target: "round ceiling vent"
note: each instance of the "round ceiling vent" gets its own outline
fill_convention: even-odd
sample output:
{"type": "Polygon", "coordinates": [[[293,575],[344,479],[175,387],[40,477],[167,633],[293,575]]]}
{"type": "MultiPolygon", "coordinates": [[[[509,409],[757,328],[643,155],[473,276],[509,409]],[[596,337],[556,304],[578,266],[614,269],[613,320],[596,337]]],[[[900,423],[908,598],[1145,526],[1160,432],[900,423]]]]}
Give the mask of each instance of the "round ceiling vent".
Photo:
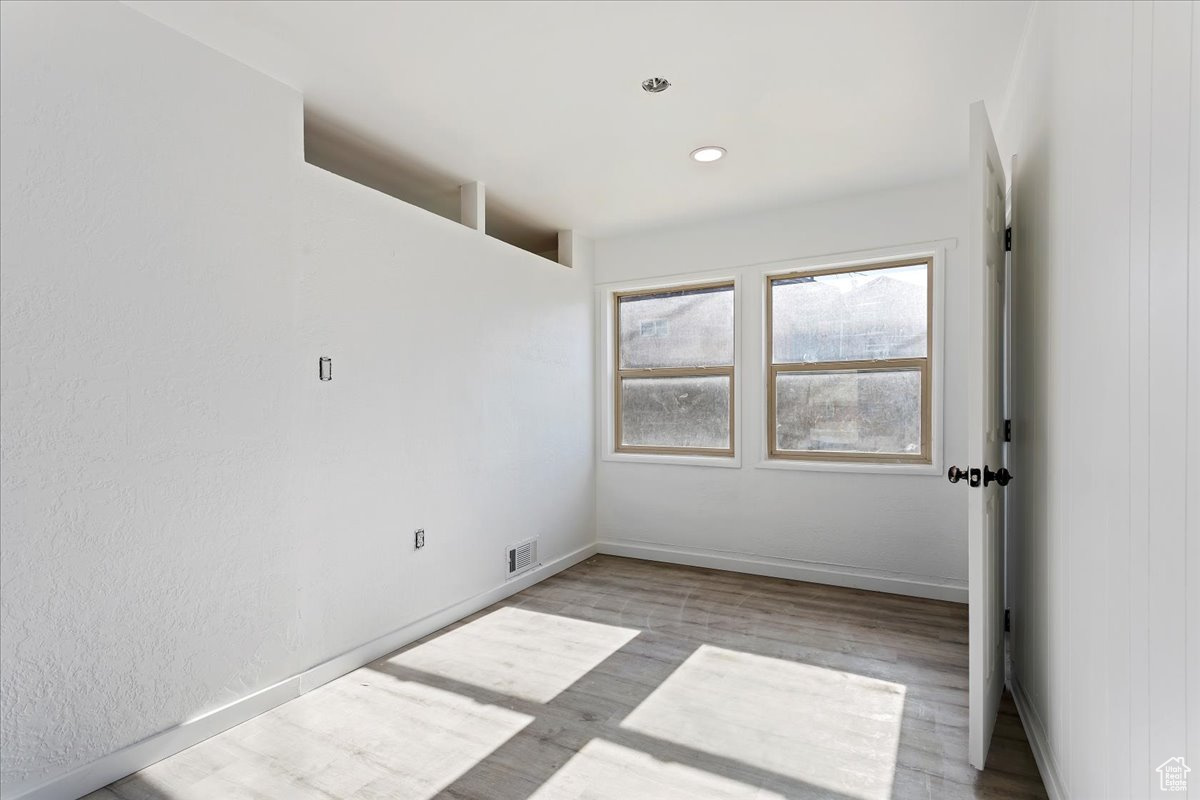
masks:
{"type": "Polygon", "coordinates": [[[651,93],[660,93],[668,89],[671,85],[670,81],[662,77],[652,77],[643,81],[641,85],[644,91],[651,93]]]}

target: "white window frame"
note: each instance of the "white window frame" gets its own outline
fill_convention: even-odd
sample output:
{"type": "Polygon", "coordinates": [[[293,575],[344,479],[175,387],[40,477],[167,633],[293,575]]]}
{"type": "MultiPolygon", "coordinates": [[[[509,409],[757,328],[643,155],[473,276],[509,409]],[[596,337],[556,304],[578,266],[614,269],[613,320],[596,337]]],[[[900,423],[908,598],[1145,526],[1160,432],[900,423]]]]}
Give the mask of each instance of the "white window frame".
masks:
{"type": "Polygon", "coordinates": [[[766,391],[768,404],[766,437],[769,457],[777,459],[828,461],[847,461],[865,463],[904,463],[928,465],[932,460],[932,374],[929,364],[929,352],[935,345],[932,339],[933,293],[932,255],[893,260],[859,263],[817,270],[806,270],[764,276],[765,305],[767,310],[764,326],[768,357],[766,391]],[[852,275],[858,273],[916,266],[925,266],[925,354],[920,356],[883,358],[833,359],[793,362],[775,360],[774,323],[775,291],[779,281],[810,276],[852,275]],[[883,372],[914,371],[919,375],[919,450],[916,454],[885,452],[809,450],[789,450],[778,446],[779,429],[778,384],[780,376],[794,374],[835,374],[848,375],[883,372]]]}
{"type": "Polygon", "coordinates": [[[759,468],[768,469],[883,474],[940,475],[942,470],[944,342],[945,252],[957,245],[954,239],[937,242],[811,258],[772,265],[760,275],[759,353],[757,378],[761,391],[759,410],[759,468]],[[888,462],[884,460],[779,458],[770,454],[769,380],[771,359],[766,321],[767,294],[771,279],[783,275],[808,272],[819,273],[837,269],[922,258],[929,258],[931,273],[930,345],[927,357],[928,361],[930,401],[930,457],[928,462],[888,462]]]}
{"type": "Polygon", "coordinates": [[[942,474],[944,425],[943,407],[946,252],[957,247],[957,239],[952,238],[891,246],[639,279],[608,282],[595,286],[595,372],[596,446],[600,461],[738,469],[744,465],[769,470],[935,476],[942,474]],[[928,354],[932,395],[931,464],[795,460],[768,458],[766,435],[767,405],[767,363],[765,317],[767,276],[860,263],[925,256],[933,257],[933,340],[928,354]],[[616,452],[614,447],[613,402],[614,359],[612,295],[617,292],[656,288],[668,289],[732,279],[735,287],[735,401],[734,456],[678,456],[616,452]]]}
{"type": "Polygon", "coordinates": [[[598,427],[598,448],[602,460],[633,463],[648,463],[733,468],[742,466],[741,392],[743,381],[741,366],[744,362],[741,345],[741,307],[744,287],[741,275],[723,271],[681,276],[672,276],[600,286],[597,290],[597,361],[600,367],[597,373],[597,408],[601,410],[598,427]],[[715,283],[732,283],[734,294],[734,358],[731,384],[732,420],[731,443],[733,454],[673,454],[662,452],[635,452],[616,449],[616,343],[615,338],[617,309],[615,299],[618,295],[655,290],[670,291],[715,283]]]}

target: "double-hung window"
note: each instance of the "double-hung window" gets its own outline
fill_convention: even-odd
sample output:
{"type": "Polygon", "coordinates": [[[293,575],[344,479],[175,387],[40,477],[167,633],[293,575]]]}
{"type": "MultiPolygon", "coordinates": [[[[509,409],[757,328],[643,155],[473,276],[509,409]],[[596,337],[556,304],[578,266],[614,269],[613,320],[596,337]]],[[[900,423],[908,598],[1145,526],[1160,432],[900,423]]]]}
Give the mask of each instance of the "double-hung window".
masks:
{"type": "Polygon", "coordinates": [[[931,463],[931,386],[930,359],[932,307],[932,258],[918,258],[769,276],[767,281],[766,322],[768,353],[767,417],[768,454],[771,458],[888,463],[931,463]]]}
{"type": "Polygon", "coordinates": [[[614,431],[616,452],[680,455],[732,456],[734,451],[734,282],[726,282],[616,293],[614,297],[614,431]]]}

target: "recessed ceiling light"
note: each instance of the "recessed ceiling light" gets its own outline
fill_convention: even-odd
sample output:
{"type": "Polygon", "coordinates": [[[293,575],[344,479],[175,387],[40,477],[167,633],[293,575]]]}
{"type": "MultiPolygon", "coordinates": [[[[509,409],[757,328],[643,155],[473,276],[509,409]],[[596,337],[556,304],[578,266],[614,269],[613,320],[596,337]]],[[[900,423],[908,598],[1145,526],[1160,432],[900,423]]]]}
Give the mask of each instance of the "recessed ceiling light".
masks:
{"type": "Polygon", "coordinates": [[[712,162],[720,159],[727,153],[724,148],[717,146],[705,146],[692,151],[691,156],[695,161],[702,162],[712,162]]]}
{"type": "Polygon", "coordinates": [[[671,86],[670,81],[662,77],[653,77],[645,80],[641,83],[643,90],[650,93],[659,93],[664,91],[671,86]]]}

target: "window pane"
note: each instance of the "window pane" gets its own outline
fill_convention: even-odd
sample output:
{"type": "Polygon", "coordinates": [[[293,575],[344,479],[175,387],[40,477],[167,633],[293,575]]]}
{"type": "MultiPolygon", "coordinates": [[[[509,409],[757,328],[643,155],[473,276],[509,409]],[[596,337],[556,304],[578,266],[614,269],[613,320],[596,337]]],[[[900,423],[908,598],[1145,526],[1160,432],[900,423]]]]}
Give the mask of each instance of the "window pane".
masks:
{"type": "Polygon", "coordinates": [[[777,448],[782,450],[880,453],[918,455],[921,451],[921,374],[918,370],[858,372],[853,371],[778,373],[776,385],[777,448]]]}
{"type": "Polygon", "coordinates": [[[728,376],[668,378],[627,378],[622,381],[621,416],[622,445],[728,449],[730,445],[730,380],[728,376]]]}
{"type": "Polygon", "coordinates": [[[927,265],[920,265],[772,281],[773,363],[791,363],[919,357],[927,356],[927,265]]]}
{"type": "Polygon", "coordinates": [[[717,288],[625,297],[619,300],[620,328],[620,365],[621,369],[638,368],[692,366],[724,366],[733,364],[733,350],[734,292],[732,286],[717,288]]]}

